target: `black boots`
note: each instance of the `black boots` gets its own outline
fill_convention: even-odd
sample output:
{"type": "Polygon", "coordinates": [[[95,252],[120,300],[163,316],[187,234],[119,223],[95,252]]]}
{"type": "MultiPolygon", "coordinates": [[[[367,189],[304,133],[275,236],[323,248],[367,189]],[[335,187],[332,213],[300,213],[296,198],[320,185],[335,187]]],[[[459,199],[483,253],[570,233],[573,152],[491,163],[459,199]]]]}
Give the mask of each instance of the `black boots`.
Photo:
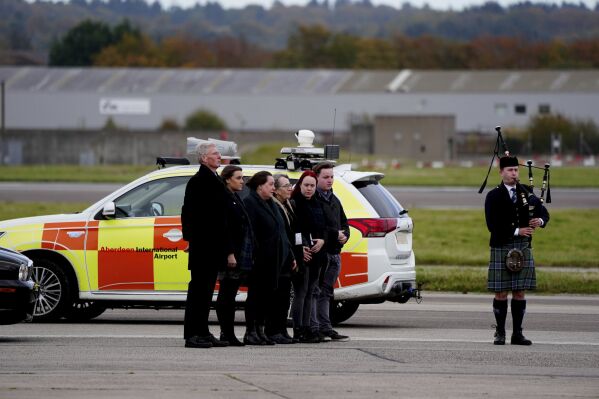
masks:
{"type": "Polygon", "coordinates": [[[507,313],[507,309],[508,305],[507,300],[499,301],[501,300],[493,299],[493,310],[496,321],[496,331],[494,337],[494,345],[504,345],[506,339],[505,324],[507,313]]]}
{"type": "Polygon", "coordinates": [[[511,345],[523,345],[525,346],[532,345],[532,342],[524,337],[522,333],[522,323],[525,312],[526,306],[526,300],[520,300],[512,299],[511,304],[511,308],[513,324],[513,333],[511,339],[511,345]]]}
{"type": "Polygon", "coordinates": [[[275,342],[273,341],[268,337],[266,335],[264,332],[264,325],[258,325],[256,329],[257,334],[259,338],[263,341],[265,345],[275,345],[275,342]]]}
{"type": "MultiPolygon", "coordinates": [[[[526,300],[522,300],[512,299],[511,304],[511,309],[513,325],[513,332],[511,338],[511,345],[522,345],[527,346],[533,343],[522,334],[522,324],[526,307],[526,300]]],[[[507,312],[507,300],[499,301],[501,300],[494,299],[493,304],[493,310],[496,321],[496,330],[494,336],[494,345],[504,345],[506,340],[505,324],[507,312]]]]}

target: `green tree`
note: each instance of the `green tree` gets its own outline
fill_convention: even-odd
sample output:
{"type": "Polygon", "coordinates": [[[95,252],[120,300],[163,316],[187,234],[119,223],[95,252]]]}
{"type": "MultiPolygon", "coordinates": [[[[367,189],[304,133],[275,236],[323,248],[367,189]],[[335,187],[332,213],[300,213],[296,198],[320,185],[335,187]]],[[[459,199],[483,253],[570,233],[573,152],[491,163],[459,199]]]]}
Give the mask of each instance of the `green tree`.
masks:
{"type": "Polygon", "coordinates": [[[67,33],[62,39],[54,41],[50,50],[49,61],[49,65],[54,66],[88,66],[92,65],[93,57],[103,49],[113,43],[113,36],[109,26],[102,22],[97,22],[90,20],[85,20],[67,32],[67,33]]]}
{"type": "Polygon", "coordinates": [[[185,126],[185,130],[191,131],[210,130],[223,130],[227,128],[226,124],[219,116],[212,112],[204,109],[200,109],[190,114],[186,119],[185,126]]]}
{"type": "Polygon", "coordinates": [[[581,153],[586,154],[599,152],[599,129],[595,123],[590,120],[586,121],[574,120],[569,119],[559,114],[554,115],[541,115],[532,118],[527,128],[527,132],[530,136],[533,152],[540,153],[550,153],[550,148],[552,135],[561,135],[562,144],[562,152],[567,153],[581,153]]]}
{"type": "Polygon", "coordinates": [[[58,40],[54,40],[51,46],[49,57],[49,65],[54,66],[89,66],[93,64],[94,57],[98,54],[105,48],[115,44],[127,37],[142,38],[139,29],[132,27],[128,20],[126,19],[112,29],[106,23],[89,20],[85,20],[68,31],[65,36],[58,40]]]}
{"type": "Polygon", "coordinates": [[[176,119],[172,118],[164,118],[158,130],[163,131],[179,131],[180,127],[176,119]]]}

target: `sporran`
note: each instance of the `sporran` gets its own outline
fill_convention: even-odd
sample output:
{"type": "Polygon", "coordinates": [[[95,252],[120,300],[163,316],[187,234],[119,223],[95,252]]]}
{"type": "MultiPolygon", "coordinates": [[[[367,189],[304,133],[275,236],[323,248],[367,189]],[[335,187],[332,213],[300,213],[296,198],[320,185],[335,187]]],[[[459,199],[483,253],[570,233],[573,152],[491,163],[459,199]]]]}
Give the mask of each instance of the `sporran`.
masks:
{"type": "Polygon", "coordinates": [[[523,269],[524,265],[524,256],[523,252],[519,249],[514,248],[509,251],[506,257],[505,263],[507,270],[513,273],[519,272],[523,269]]]}

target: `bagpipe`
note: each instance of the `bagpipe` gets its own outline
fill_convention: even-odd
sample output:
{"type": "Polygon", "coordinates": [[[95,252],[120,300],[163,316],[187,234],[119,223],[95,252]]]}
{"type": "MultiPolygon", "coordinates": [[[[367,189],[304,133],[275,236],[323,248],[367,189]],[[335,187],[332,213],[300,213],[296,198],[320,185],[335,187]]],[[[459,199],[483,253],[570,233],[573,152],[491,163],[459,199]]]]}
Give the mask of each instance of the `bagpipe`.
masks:
{"type": "MultiPolygon", "coordinates": [[[[545,163],[544,167],[540,167],[534,166],[532,160],[527,160],[526,165],[517,163],[517,165],[528,168],[528,175],[529,185],[517,183],[518,190],[521,194],[522,202],[524,206],[528,206],[528,202],[532,198],[536,198],[533,192],[534,186],[533,169],[544,170],[540,195],[538,198],[542,204],[545,203],[551,203],[550,182],[550,163],[545,163]],[[545,199],[545,193],[546,195],[546,202],[545,199]]],[[[481,194],[486,186],[489,175],[494,163],[495,157],[500,158],[499,151],[500,145],[503,149],[504,155],[506,157],[512,157],[503,138],[500,125],[495,128],[497,134],[497,138],[495,144],[493,155],[486,177],[479,190],[478,193],[481,194]]]]}

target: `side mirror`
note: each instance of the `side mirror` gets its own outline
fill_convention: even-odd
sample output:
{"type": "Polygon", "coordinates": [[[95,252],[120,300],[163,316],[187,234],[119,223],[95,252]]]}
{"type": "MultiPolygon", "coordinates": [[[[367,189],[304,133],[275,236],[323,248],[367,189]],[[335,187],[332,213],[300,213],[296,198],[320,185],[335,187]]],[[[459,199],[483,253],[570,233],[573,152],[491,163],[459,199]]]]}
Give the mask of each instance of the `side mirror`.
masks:
{"type": "Polygon", "coordinates": [[[151,205],[152,212],[152,216],[163,216],[164,214],[164,208],[163,204],[156,202],[152,202],[151,205]]]}
{"type": "Polygon", "coordinates": [[[114,202],[109,202],[105,204],[102,211],[102,215],[108,217],[114,217],[116,213],[116,207],[114,202]]]}

